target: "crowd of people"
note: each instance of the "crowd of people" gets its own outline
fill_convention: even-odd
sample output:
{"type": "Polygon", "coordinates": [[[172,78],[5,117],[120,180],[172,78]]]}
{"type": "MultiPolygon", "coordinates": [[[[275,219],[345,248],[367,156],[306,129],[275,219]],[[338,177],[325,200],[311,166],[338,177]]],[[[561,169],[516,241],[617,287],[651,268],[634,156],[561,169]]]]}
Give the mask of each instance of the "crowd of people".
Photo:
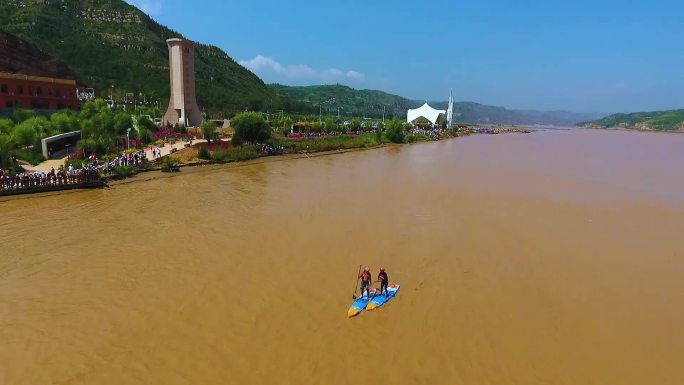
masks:
{"type": "Polygon", "coordinates": [[[147,162],[147,158],[146,151],[126,152],[107,161],[102,161],[93,153],[83,162],[82,167],[74,167],[73,163],[67,166],[61,165],[57,170],[52,166],[49,172],[39,171],[26,171],[18,173],[10,173],[0,169],[0,191],[24,189],[29,189],[85,183],[99,181],[101,175],[106,176],[111,176],[118,166],[139,166],[147,162]]]}
{"type": "Polygon", "coordinates": [[[49,172],[37,171],[26,171],[16,174],[12,174],[0,169],[0,191],[9,190],[28,189],[51,186],[56,186],[85,183],[99,180],[99,175],[96,167],[90,164],[80,168],[74,168],[72,164],[68,167],[60,166],[56,171],[53,167],[49,172]]]}
{"type": "Polygon", "coordinates": [[[410,135],[423,135],[429,137],[433,140],[440,140],[447,132],[446,130],[437,128],[431,129],[424,129],[419,126],[415,126],[407,133],[410,135]]]}

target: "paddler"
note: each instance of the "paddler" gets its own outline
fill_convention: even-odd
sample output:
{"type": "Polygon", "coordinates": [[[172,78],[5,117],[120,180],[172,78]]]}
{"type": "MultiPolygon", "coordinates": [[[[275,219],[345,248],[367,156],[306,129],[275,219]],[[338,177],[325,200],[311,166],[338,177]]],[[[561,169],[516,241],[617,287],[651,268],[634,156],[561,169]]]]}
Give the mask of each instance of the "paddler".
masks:
{"type": "Polygon", "coordinates": [[[388,276],[384,268],[381,267],[378,276],[378,280],[380,283],[380,295],[382,295],[384,290],[385,296],[388,296],[388,276]]]}
{"type": "Polygon", "coordinates": [[[370,298],[370,292],[369,292],[371,284],[372,276],[369,267],[365,267],[363,271],[359,277],[361,280],[361,297],[363,297],[364,289],[367,293],[367,298],[370,298]]]}

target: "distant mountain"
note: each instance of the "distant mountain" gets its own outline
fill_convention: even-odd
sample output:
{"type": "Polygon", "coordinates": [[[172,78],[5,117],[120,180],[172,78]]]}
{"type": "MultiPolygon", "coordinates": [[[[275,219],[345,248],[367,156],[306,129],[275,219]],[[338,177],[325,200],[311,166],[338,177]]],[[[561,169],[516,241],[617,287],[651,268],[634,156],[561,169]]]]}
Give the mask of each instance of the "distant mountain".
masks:
{"type": "MultiPolygon", "coordinates": [[[[112,92],[120,95],[125,92],[142,93],[149,99],[158,99],[163,109],[169,95],[168,53],[165,39],[184,36],[159,24],[141,11],[121,0],[0,0],[0,29],[18,37],[27,43],[6,38],[9,56],[3,57],[5,68],[14,68],[18,71],[41,70],[79,79],[82,84],[95,88],[96,95],[106,97],[112,92]]],[[[385,106],[387,116],[405,117],[407,109],[419,106],[424,103],[379,91],[354,89],[338,85],[304,87],[268,86],[257,76],[237,63],[218,47],[196,43],[196,88],[199,106],[213,116],[226,116],[246,109],[266,111],[284,110],[288,112],[318,113],[318,103],[334,97],[337,104],[325,104],[328,114],[336,107],[343,107],[341,113],[348,115],[380,117],[385,106]]],[[[513,110],[467,102],[455,104],[456,121],[472,123],[535,124],[571,125],[578,122],[596,119],[601,116],[556,111],[549,112],[513,110]]],[[[436,102],[435,107],[446,108],[446,102],[436,102]]]]}
{"type": "Polygon", "coordinates": [[[34,45],[6,32],[0,31],[0,72],[46,77],[75,80],[78,81],[78,76],[65,64],[60,60],[43,52],[34,45]]]}
{"type": "MultiPolygon", "coordinates": [[[[425,101],[412,100],[380,91],[370,90],[358,90],[342,85],[333,85],[294,87],[273,84],[272,86],[278,93],[310,106],[316,106],[320,103],[334,98],[336,103],[326,103],[322,108],[329,113],[338,107],[342,107],[342,114],[359,116],[374,117],[382,116],[384,106],[387,117],[396,116],[405,119],[407,110],[421,106],[425,101]]],[[[572,126],[579,122],[599,118],[602,114],[587,114],[558,111],[511,110],[501,107],[489,106],[471,102],[456,102],[454,105],[455,121],[467,123],[532,125],[536,124],[545,125],[572,126]]],[[[446,109],[448,102],[430,102],[431,106],[438,109],[446,109]]]]}
{"type": "Polygon", "coordinates": [[[649,112],[642,112],[626,114],[616,114],[597,120],[580,123],[577,125],[593,128],[621,128],[647,130],[676,131],[684,131],[684,109],[676,110],[649,112]]]}
{"type": "MultiPolygon", "coordinates": [[[[108,96],[113,85],[118,92],[144,93],[149,97],[160,99],[162,105],[166,103],[169,93],[168,52],[165,39],[183,36],[159,24],[138,9],[121,0],[0,0],[0,28],[29,42],[41,50],[63,61],[86,84],[95,88],[97,95],[108,96]]],[[[237,63],[219,48],[210,45],[196,44],[196,86],[199,105],[205,109],[218,113],[230,113],[248,108],[260,109],[268,103],[277,106],[280,102],[277,95],[255,75],[237,63]]],[[[23,50],[23,65],[30,66],[33,58],[39,51],[23,50]]]]}

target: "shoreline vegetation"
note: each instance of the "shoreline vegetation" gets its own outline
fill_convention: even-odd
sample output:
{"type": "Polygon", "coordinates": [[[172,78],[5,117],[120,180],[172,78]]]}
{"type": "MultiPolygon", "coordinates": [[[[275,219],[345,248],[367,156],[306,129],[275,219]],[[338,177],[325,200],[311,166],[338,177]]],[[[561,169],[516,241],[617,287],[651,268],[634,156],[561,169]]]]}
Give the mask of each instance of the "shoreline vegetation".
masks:
{"type": "Polygon", "coordinates": [[[274,162],[318,157],[378,149],[390,145],[397,146],[458,138],[478,134],[531,133],[533,129],[509,126],[502,126],[492,129],[442,130],[442,136],[434,138],[424,134],[410,134],[406,136],[406,141],[402,143],[395,143],[386,139],[378,140],[378,133],[366,133],[358,135],[325,136],[302,138],[294,138],[276,137],[271,139],[269,143],[273,145],[282,147],[282,153],[276,154],[270,154],[262,151],[254,145],[248,145],[208,151],[210,158],[204,160],[199,157],[203,145],[188,147],[168,155],[161,159],[153,162],[145,168],[140,170],[136,178],[121,178],[109,180],[108,184],[112,186],[152,180],[163,176],[171,170],[164,170],[164,159],[173,159],[174,173],[184,169],[193,169],[206,166],[221,167],[237,167],[274,162]],[[153,172],[159,173],[151,177],[142,177],[143,174],[149,174],[153,172]]]}
{"type": "Polygon", "coordinates": [[[42,187],[51,191],[68,188],[61,178],[92,172],[103,184],[131,177],[139,173],[150,171],[175,172],[190,166],[243,162],[270,156],[306,157],[320,153],[336,153],[362,149],[377,148],[389,143],[402,144],[448,139],[479,133],[494,134],[514,132],[532,132],[532,129],[504,126],[482,127],[462,124],[447,130],[445,120],[434,125],[421,119],[410,124],[395,117],[386,122],[354,118],[340,119],[305,116],[285,116],[268,120],[268,115],[257,112],[244,112],[232,117],[229,127],[218,128],[215,122],[206,120],[197,128],[157,126],[150,119],[111,109],[103,100],[86,102],[79,113],[58,112],[49,117],[37,117],[30,111],[15,111],[14,119],[0,121],[0,166],[0,195],[11,195],[40,192],[42,187]],[[80,139],[63,153],[64,159],[38,159],[27,169],[27,160],[20,155],[28,152],[39,157],[40,140],[56,133],[80,131],[80,139]]]}

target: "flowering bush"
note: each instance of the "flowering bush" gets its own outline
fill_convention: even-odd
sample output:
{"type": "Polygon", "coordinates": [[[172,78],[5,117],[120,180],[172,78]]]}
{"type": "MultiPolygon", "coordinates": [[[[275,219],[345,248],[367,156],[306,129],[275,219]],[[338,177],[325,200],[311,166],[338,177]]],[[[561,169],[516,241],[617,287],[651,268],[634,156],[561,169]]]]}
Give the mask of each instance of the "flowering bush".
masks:
{"type": "Polygon", "coordinates": [[[162,140],[173,138],[178,138],[183,136],[183,133],[167,128],[163,128],[158,131],[152,134],[152,139],[156,141],[160,140],[164,141],[162,140]]]}

